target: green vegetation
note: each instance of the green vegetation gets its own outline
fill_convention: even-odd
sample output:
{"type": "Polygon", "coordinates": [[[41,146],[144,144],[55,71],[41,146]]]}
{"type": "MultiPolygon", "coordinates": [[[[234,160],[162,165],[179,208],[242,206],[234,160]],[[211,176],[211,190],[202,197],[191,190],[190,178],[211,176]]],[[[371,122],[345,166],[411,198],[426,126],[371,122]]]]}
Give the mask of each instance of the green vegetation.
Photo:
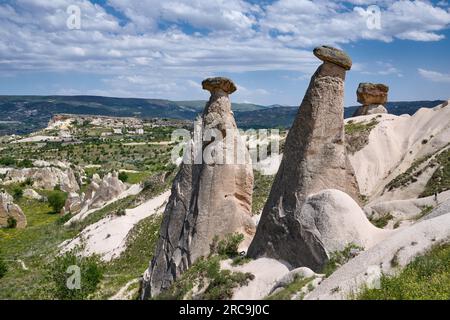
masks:
{"type": "Polygon", "coordinates": [[[416,182],[418,177],[429,167],[435,166],[435,163],[432,159],[427,165],[423,166],[422,165],[431,158],[432,155],[428,155],[417,160],[413,162],[410,168],[409,168],[403,173],[394,178],[390,183],[386,185],[385,190],[392,191],[392,190],[407,186],[408,184],[416,182]],[[422,167],[419,171],[418,169],[421,165],[422,167]]]}
{"type": "Polygon", "coordinates": [[[15,201],[17,201],[21,199],[23,195],[23,189],[21,187],[17,186],[16,185],[13,189],[12,194],[15,201]]]}
{"type": "Polygon", "coordinates": [[[211,252],[217,253],[220,256],[226,258],[233,258],[239,255],[238,249],[239,245],[244,239],[244,235],[239,233],[235,233],[230,235],[219,241],[217,236],[215,237],[211,246],[211,252]]]}
{"type": "Polygon", "coordinates": [[[353,120],[349,120],[345,126],[345,130],[346,148],[348,152],[352,154],[360,150],[369,143],[369,135],[373,128],[379,123],[377,119],[373,117],[370,122],[356,122],[353,120]]]}
{"type": "Polygon", "coordinates": [[[52,192],[47,196],[49,205],[53,208],[53,211],[56,215],[56,213],[60,213],[65,204],[67,198],[67,194],[63,192],[56,190],[52,192]]]}
{"type": "Polygon", "coordinates": [[[374,218],[369,219],[372,224],[379,228],[383,228],[386,227],[390,220],[394,219],[394,217],[391,213],[387,213],[387,214],[382,215],[379,217],[374,219],[374,218]]]}
{"type": "Polygon", "coordinates": [[[372,118],[370,122],[355,122],[352,120],[348,121],[346,125],[345,126],[345,133],[348,135],[352,135],[356,133],[360,133],[369,132],[379,123],[377,119],[376,118],[372,118]]]}
{"type": "Polygon", "coordinates": [[[341,251],[331,253],[329,261],[326,264],[322,272],[328,277],[341,266],[346,263],[360,252],[365,249],[353,243],[350,243],[341,251]]]}
{"type": "Polygon", "coordinates": [[[363,300],[450,300],[450,244],[437,245],[423,256],[418,257],[412,262],[399,274],[393,277],[385,276],[381,276],[381,289],[364,289],[356,298],[363,300]]]}
{"type": "Polygon", "coordinates": [[[445,191],[450,190],[450,149],[447,149],[439,154],[436,158],[437,165],[439,166],[431,178],[428,182],[423,192],[419,197],[426,197],[431,196],[436,193],[441,193],[445,191]]]}
{"type": "Polygon", "coordinates": [[[151,216],[141,221],[130,231],[130,235],[127,239],[127,249],[122,253],[118,259],[114,260],[110,263],[105,271],[104,278],[100,284],[99,289],[95,294],[93,298],[98,299],[106,299],[116,294],[118,290],[131,280],[140,278],[148,266],[154,253],[159,236],[159,231],[162,220],[162,215],[151,216]]]}
{"type": "Polygon", "coordinates": [[[159,295],[154,299],[163,300],[200,299],[209,300],[223,300],[231,298],[235,288],[247,285],[249,281],[255,279],[251,273],[233,272],[229,270],[221,270],[220,265],[221,260],[238,256],[238,247],[243,238],[242,234],[235,233],[229,235],[222,240],[218,241],[218,237],[214,239],[211,245],[211,254],[206,258],[203,257],[199,259],[176,281],[172,285],[169,289],[159,295]]]}
{"type": "Polygon", "coordinates": [[[87,257],[80,257],[74,250],[57,257],[46,267],[48,271],[47,275],[50,285],[45,289],[49,296],[55,299],[64,300],[81,300],[86,299],[96,290],[98,285],[103,277],[104,267],[99,258],[94,255],[87,257]],[[78,283],[76,277],[80,276],[78,283]]]}
{"type": "Polygon", "coordinates": [[[17,224],[17,220],[13,217],[8,217],[7,222],[7,228],[12,229],[16,228],[17,224]]]}
{"type": "Polygon", "coordinates": [[[4,260],[3,256],[0,250],[0,279],[4,277],[4,276],[8,270],[6,263],[4,260]]]}
{"type": "MultiPolygon", "coordinates": [[[[268,300],[291,300],[292,297],[296,294],[300,292],[307,284],[313,280],[313,278],[306,278],[296,275],[294,279],[294,281],[284,288],[277,292],[271,295],[266,298],[268,300]]],[[[299,295],[300,300],[303,299],[303,295],[299,295]]]]}
{"type": "Polygon", "coordinates": [[[47,265],[47,277],[50,284],[46,289],[49,296],[55,299],[64,300],[83,300],[88,298],[96,289],[103,277],[104,267],[99,258],[94,255],[87,257],[80,257],[75,251],[71,251],[56,257],[54,261],[47,265]],[[77,282],[77,275],[79,278],[77,282]]]}
{"type": "Polygon", "coordinates": [[[119,172],[118,177],[118,179],[122,181],[123,182],[127,182],[127,181],[129,177],[127,173],[122,171],[123,172],[119,172]]]}
{"type": "Polygon", "coordinates": [[[253,192],[252,209],[252,213],[255,215],[259,214],[263,208],[266,202],[270,192],[273,182],[275,176],[266,175],[262,175],[259,171],[254,170],[254,185],[253,192]]]}
{"type": "Polygon", "coordinates": [[[414,220],[419,220],[429,214],[434,208],[433,206],[425,206],[421,209],[423,210],[415,217],[414,216],[414,220]]]}
{"type": "Polygon", "coordinates": [[[56,254],[60,243],[75,236],[76,232],[62,228],[58,222],[59,216],[53,214],[52,208],[45,202],[40,202],[36,200],[21,199],[18,203],[26,215],[28,226],[24,229],[0,229],[0,248],[2,248],[4,258],[10,261],[23,260],[29,270],[23,270],[18,263],[11,264],[8,273],[4,276],[0,282],[0,299],[32,299],[45,298],[46,294],[45,289],[48,283],[46,266],[56,254]]]}
{"type": "Polygon", "coordinates": [[[220,269],[220,256],[214,255],[207,258],[201,258],[193,265],[166,291],[154,298],[160,300],[171,300],[192,299],[193,289],[196,288],[201,292],[194,298],[205,300],[224,300],[232,297],[233,289],[237,287],[247,285],[249,281],[253,279],[253,275],[249,273],[234,272],[220,269]]]}
{"type": "Polygon", "coordinates": [[[4,157],[0,158],[0,165],[5,166],[14,166],[16,164],[16,160],[14,158],[7,156],[8,157],[4,157]]]}

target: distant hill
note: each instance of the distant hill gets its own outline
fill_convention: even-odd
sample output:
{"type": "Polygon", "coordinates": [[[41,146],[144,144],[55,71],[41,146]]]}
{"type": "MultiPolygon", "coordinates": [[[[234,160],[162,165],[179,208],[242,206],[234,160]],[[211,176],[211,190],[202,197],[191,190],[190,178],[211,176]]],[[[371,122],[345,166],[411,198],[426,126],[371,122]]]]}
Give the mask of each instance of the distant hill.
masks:
{"type": "MultiPolygon", "coordinates": [[[[168,118],[193,120],[204,108],[206,101],[173,101],[157,99],[116,98],[95,96],[0,96],[0,135],[9,134],[26,134],[46,127],[48,122],[53,115],[62,113],[111,116],[132,116],[142,118],[168,118]]],[[[244,103],[233,103],[232,107],[239,127],[244,128],[251,128],[290,127],[299,107],[285,106],[266,106],[244,103]]],[[[392,114],[412,114],[421,107],[434,107],[443,101],[415,101],[413,102],[391,102],[386,106],[392,114]]],[[[346,108],[345,116],[349,118],[357,107],[346,108]]]]}

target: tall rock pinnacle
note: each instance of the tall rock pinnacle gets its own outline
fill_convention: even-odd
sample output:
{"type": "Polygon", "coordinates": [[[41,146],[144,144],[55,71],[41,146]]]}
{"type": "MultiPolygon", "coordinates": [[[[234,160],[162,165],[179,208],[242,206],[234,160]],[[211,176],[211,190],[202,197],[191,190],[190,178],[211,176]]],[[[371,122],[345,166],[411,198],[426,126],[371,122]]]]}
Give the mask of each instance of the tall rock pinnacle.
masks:
{"type": "MultiPolygon", "coordinates": [[[[231,109],[229,95],[237,89],[231,80],[224,78],[211,78],[202,82],[203,88],[211,92],[211,97],[204,110],[202,117],[202,141],[199,149],[203,152],[203,163],[184,161],[174,181],[170,198],[165,210],[156,251],[149,268],[144,275],[140,297],[144,299],[158,294],[166,289],[199,258],[210,254],[210,247],[215,236],[221,238],[236,231],[242,233],[248,238],[254,234],[255,228],[251,215],[253,183],[253,173],[250,155],[240,137],[231,109]]],[[[190,141],[191,145],[195,143],[195,139],[190,141]]],[[[192,152],[192,146],[186,153],[192,152]]]]}
{"type": "Polygon", "coordinates": [[[287,137],[283,159],[262,214],[255,237],[247,254],[254,258],[265,256],[284,261],[294,267],[307,266],[318,272],[328,259],[328,254],[318,234],[310,226],[321,221],[302,221],[301,211],[307,197],[324,189],[339,189],[358,201],[358,186],[352,169],[347,157],[344,142],[344,85],[346,70],[350,70],[352,63],[350,58],[345,52],[326,46],[314,49],[314,54],[324,62],[314,74],[293,125],[287,137]]]}

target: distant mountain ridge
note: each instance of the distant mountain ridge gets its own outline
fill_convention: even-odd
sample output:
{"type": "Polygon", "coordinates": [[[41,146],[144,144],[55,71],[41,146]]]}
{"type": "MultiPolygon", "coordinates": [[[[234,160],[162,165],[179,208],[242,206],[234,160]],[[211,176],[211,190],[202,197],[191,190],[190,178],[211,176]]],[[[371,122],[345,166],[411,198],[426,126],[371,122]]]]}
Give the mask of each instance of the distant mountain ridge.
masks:
{"type": "MultiPolygon", "coordinates": [[[[142,118],[169,118],[193,120],[204,108],[206,101],[199,100],[195,101],[174,101],[158,99],[118,98],[95,96],[0,96],[0,135],[11,134],[26,134],[46,127],[49,120],[56,114],[63,113],[127,117],[132,116],[142,118]]],[[[248,103],[233,103],[232,106],[238,126],[242,128],[258,128],[287,127],[291,125],[298,110],[298,106],[265,106],[248,103]]],[[[424,107],[428,108],[436,106],[444,101],[439,100],[433,101],[389,102],[386,106],[390,113],[398,115],[405,114],[414,114],[419,108],[424,107]]],[[[350,117],[357,107],[347,107],[345,111],[345,118],[350,117]]]]}

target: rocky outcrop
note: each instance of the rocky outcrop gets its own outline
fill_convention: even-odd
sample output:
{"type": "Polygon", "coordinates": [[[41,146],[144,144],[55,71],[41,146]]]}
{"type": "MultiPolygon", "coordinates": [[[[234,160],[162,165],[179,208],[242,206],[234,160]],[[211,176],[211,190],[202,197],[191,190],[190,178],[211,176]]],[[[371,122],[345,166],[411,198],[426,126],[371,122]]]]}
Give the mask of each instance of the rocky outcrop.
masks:
{"type": "Polygon", "coordinates": [[[39,200],[44,200],[44,197],[42,196],[34,190],[32,189],[25,189],[23,193],[23,197],[29,199],[36,200],[41,201],[39,200]]]}
{"type": "Polygon", "coordinates": [[[311,252],[322,261],[327,261],[331,253],[343,251],[350,243],[366,249],[371,247],[390,234],[390,231],[376,228],[367,218],[365,213],[353,199],[342,191],[336,190],[324,190],[309,196],[301,209],[297,219],[300,225],[300,230],[306,234],[308,241],[304,245],[309,247],[309,251],[311,252]]]}
{"type": "Polygon", "coordinates": [[[382,275],[391,276],[396,274],[418,256],[422,255],[434,247],[435,245],[448,242],[450,238],[450,212],[431,219],[423,221],[409,227],[400,229],[391,236],[370,249],[361,253],[342,266],[329,277],[322,282],[318,287],[305,297],[306,300],[324,300],[347,299],[358,294],[361,289],[367,288],[373,288],[379,285],[382,275]]]}
{"type": "Polygon", "coordinates": [[[81,212],[86,212],[89,210],[101,208],[103,206],[108,202],[115,199],[127,189],[126,185],[118,178],[118,173],[115,171],[106,175],[101,179],[98,174],[94,174],[92,180],[85,193],[79,195],[76,193],[70,193],[66,201],[64,209],[64,213],[69,213],[75,214],[81,212]]]}
{"type": "Polygon", "coordinates": [[[80,212],[82,207],[82,196],[79,195],[81,194],[75,193],[69,193],[69,194],[66,200],[65,205],[63,209],[63,214],[75,214],[80,212]]]}
{"type": "Polygon", "coordinates": [[[79,190],[79,186],[73,170],[69,168],[64,170],[56,167],[42,167],[40,168],[12,169],[8,171],[3,184],[20,183],[30,180],[32,183],[32,187],[36,189],[42,189],[51,190],[60,185],[61,190],[67,192],[75,192],[79,190]]]}
{"type": "Polygon", "coordinates": [[[160,232],[160,237],[154,257],[144,276],[141,295],[143,299],[156,295],[167,288],[201,256],[207,256],[210,252],[210,247],[215,237],[221,238],[236,231],[242,233],[248,237],[254,233],[254,224],[251,218],[251,210],[253,183],[253,174],[250,156],[239,134],[231,109],[229,95],[236,90],[234,83],[227,78],[214,78],[203,81],[203,88],[211,92],[211,97],[204,110],[202,118],[203,137],[220,134],[224,139],[216,138],[212,141],[203,142],[198,149],[205,154],[202,165],[192,162],[192,156],[198,155],[194,140],[190,142],[190,147],[186,150],[184,160],[174,181],[169,202],[166,208],[160,232]],[[237,155],[242,161],[227,161],[229,155],[234,160],[237,155]]]}
{"type": "Polygon", "coordinates": [[[318,272],[327,260],[327,252],[312,231],[303,226],[308,222],[302,221],[302,211],[308,196],[325,189],[335,189],[345,192],[357,201],[359,195],[357,183],[347,157],[344,140],[344,84],[346,71],[351,65],[351,59],[342,51],[328,47],[316,49],[314,53],[324,61],[313,76],[294,123],[287,137],[283,159],[262,214],[255,237],[248,251],[249,256],[255,258],[263,256],[285,261],[293,268],[305,266],[318,272]],[[335,63],[337,56],[340,60],[339,65],[335,63]]]}
{"type": "Polygon", "coordinates": [[[384,105],[386,104],[388,97],[389,87],[383,84],[364,83],[360,83],[360,84],[357,90],[357,101],[363,105],[357,109],[352,117],[374,114],[388,113],[388,112],[384,105]]]}
{"type": "Polygon", "coordinates": [[[13,197],[6,192],[0,192],[0,227],[8,227],[10,223],[9,220],[13,219],[15,222],[15,227],[21,229],[26,227],[27,223],[26,217],[20,207],[13,202],[13,197]]]}

